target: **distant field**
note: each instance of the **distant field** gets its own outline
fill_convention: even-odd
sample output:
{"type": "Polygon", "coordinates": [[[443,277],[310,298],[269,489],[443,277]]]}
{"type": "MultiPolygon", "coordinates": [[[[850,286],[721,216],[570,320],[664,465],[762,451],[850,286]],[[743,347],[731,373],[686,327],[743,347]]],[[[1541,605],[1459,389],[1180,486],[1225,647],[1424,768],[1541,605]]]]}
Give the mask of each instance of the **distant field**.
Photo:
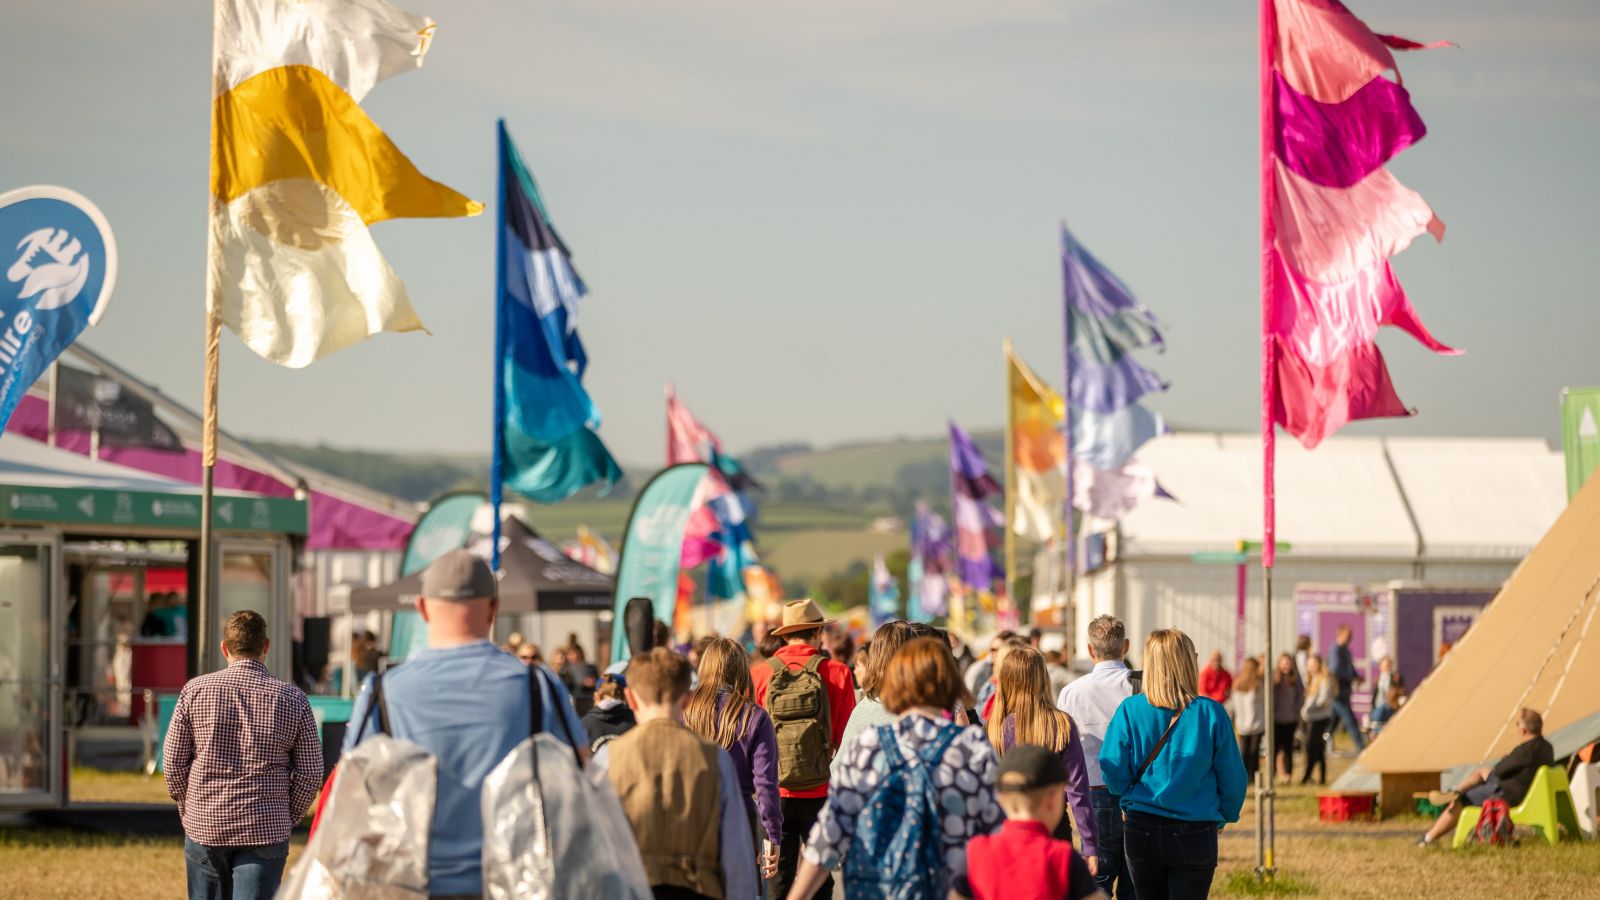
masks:
{"type": "Polygon", "coordinates": [[[907,440],[837,448],[796,455],[779,461],[778,468],[783,478],[809,477],[824,487],[860,490],[872,486],[890,486],[894,484],[901,468],[907,464],[938,460],[947,451],[945,442],[934,440],[907,440]]]}
{"type": "Polygon", "coordinates": [[[905,532],[882,533],[865,530],[819,529],[786,533],[768,532],[762,541],[763,560],[776,569],[784,580],[817,581],[858,561],[870,564],[875,554],[881,552],[887,554],[906,547],[908,538],[905,532]]]}

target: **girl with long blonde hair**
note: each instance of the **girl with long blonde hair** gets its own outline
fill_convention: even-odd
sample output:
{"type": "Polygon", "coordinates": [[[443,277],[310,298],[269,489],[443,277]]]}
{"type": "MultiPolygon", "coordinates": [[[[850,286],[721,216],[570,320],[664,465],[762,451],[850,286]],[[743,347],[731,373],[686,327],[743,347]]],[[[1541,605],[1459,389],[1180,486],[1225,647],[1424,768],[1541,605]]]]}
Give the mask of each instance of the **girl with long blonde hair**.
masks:
{"type": "Polygon", "coordinates": [[[1122,701],[1109,725],[1099,757],[1108,790],[1119,797],[1125,816],[1125,854],[1136,895],[1149,898],[1206,896],[1216,869],[1219,826],[1238,820],[1246,792],[1246,772],[1228,713],[1221,704],[1198,693],[1198,655],[1190,638],[1174,628],[1152,632],[1145,643],[1143,691],[1122,701]]]}
{"type": "MultiPolygon", "coordinates": [[[[1097,870],[1098,838],[1082,744],[1074,721],[1052,703],[1049,675],[1043,654],[1032,646],[1008,646],[997,669],[993,711],[986,725],[987,736],[1000,757],[1018,744],[1032,744],[1060,754],[1068,776],[1064,799],[1082,832],[1082,853],[1092,872],[1097,870]]],[[[1071,840],[1072,824],[1064,816],[1054,835],[1058,839],[1071,840]]]]}
{"type": "MultiPolygon", "coordinates": [[[[684,724],[701,737],[725,748],[734,764],[753,829],[763,832],[771,847],[761,858],[762,875],[769,877],[776,870],[778,842],[783,832],[778,783],[778,748],[775,730],[768,713],[755,702],[749,655],[738,642],[719,636],[701,648],[698,672],[699,684],[686,702],[684,724]]],[[[762,834],[757,833],[755,846],[761,846],[762,834]]]]}

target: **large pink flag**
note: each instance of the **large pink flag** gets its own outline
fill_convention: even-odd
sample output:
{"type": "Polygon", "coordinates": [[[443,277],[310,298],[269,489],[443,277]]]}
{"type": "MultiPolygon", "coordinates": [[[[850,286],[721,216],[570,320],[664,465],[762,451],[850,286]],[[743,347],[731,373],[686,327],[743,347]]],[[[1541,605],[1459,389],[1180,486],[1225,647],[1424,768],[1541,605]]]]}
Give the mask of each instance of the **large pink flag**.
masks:
{"type": "MultiPolygon", "coordinates": [[[[1269,0],[1268,11],[1276,14],[1276,39],[1263,46],[1264,178],[1271,178],[1271,191],[1265,197],[1263,328],[1268,359],[1263,413],[1312,448],[1351,420],[1412,414],[1398,396],[1374,338],[1383,324],[1403,328],[1434,352],[1455,353],[1428,333],[1396,279],[1388,261],[1425,230],[1442,241],[1445,227],[1427,203],[1381,167],[1388,159],[1419,140],[1426,131],[1403,89],[1383,76],[1396,65],[1390,48],[1419,49],[1418,43],[1375,34],[1336,0],[1269,0]]],[[[1271,532],[1271,477],[1269,449],[1267,533],[1271,532]]]]}

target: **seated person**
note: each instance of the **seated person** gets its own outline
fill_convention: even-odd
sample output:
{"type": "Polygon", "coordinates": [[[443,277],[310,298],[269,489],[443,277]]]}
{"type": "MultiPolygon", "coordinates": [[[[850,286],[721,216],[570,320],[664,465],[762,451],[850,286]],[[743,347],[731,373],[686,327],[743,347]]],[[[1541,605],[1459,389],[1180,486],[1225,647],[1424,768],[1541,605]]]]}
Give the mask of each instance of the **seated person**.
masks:
{"type": "Polygon", "coordinates": [[[1432,827],[1418,842],[1419,846],[1433,845],[1441,836],[1453,833],[1463,805],[1481,806],[1485,800],[1498,797],[1512,807],[1522,804],[1539,767],[1554,765],[1553,747],[1542,735],[1542,717],[1535,711],[1525,708],[1518,710],[1515,721],[1523,741],[1492,767],[1483,767],[1469,774],[1456,790],[1430,793],[1430,803],[1446,807],[1432,827]]]}

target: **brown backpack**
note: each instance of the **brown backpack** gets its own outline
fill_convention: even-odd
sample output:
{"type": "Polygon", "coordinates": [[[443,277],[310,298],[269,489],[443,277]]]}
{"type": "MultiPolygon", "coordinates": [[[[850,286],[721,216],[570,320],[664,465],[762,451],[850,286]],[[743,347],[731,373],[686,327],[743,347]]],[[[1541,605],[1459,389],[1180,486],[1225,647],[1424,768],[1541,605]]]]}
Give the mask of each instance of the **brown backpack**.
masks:
{"type": "Polygon", "coordinates": [[[832,756],[830,707],[826,687],[819,670],[825,658],[819,653],[809,659],[803,668],[793,669],[775,657],[767,659],[773,673],[766,695],[766,707],[775,727],[778,747],[779,787],[791,790],[808,790],[828,783],[832,756]]]}

